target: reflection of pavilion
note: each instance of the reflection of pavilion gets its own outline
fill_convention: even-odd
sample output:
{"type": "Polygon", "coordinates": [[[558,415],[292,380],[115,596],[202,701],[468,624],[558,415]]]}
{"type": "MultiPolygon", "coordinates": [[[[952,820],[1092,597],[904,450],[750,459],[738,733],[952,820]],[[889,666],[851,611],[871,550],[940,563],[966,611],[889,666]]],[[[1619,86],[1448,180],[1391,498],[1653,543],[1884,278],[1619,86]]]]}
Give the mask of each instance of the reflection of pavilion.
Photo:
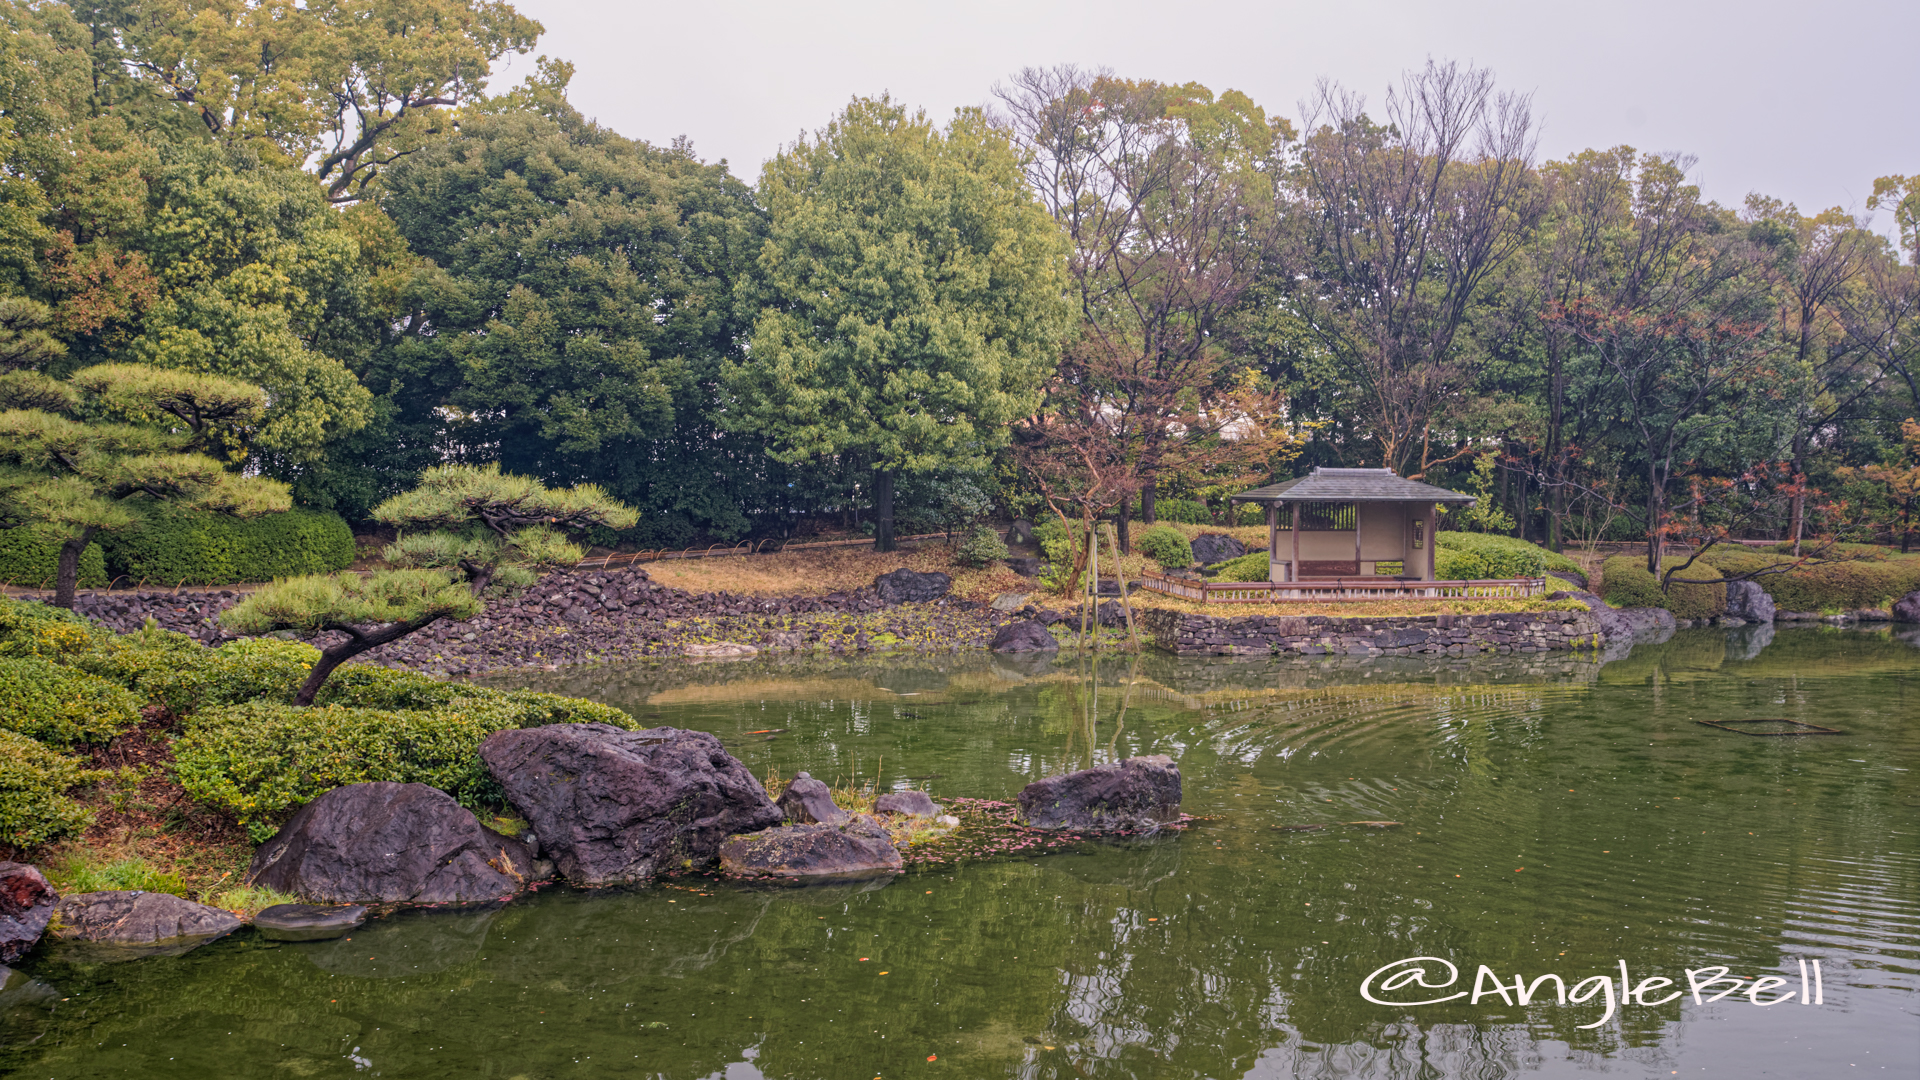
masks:
{"type": "Polygon", "coordinates": [[[1511,597],[1535,595],[1545,588],[1542,579],[1436,581],[1434,553],[1438,505],[1472,505],[1475,497],[1400,477],[1390,469],[1315,468],[1308,475],[1243,492],[1232,499],[1266,506],[1270,563],[1269,583],[1204,583],[1149,574],[1143,585],[1152,590],[1198,600],[1325,600],[1413,597],[1511,597]]]}

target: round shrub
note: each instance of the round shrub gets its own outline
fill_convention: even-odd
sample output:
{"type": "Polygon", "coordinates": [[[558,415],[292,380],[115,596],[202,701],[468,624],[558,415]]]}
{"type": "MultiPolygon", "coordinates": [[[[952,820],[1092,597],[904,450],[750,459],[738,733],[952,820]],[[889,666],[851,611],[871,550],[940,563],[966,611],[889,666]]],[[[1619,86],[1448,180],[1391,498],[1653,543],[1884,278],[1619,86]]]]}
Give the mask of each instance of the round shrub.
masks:
{"type": "Polygon", "coordinates": [[[956,561],[962,565],[976,569],[983,569],[1009,556],[1009,550],[1003,540],[993,529],[983,526],[974,529],[956,551],[956,561]]]}
{"type": "Polygon", "coordinates": [[[1172,569],[1185,568],[1192,565],[1194,558],[1190,542],[1182,532],[1169,526],[1155,525],[1144,530],[1133,538],[1134,547],[1144,555],[1152,559],[1163,567],[1172,569]]]}
{"type": "Polygon", "coordinates": [[[467,687],[468,694],[436,708],[391,710],[329,705],[301,708],[265,700],[211,708],[190,718],[173,748],[175,777],[193,798],[235,816],[260,841],[271,835],[285,814],[336,786],[373,781],[418,782],[441,789],[472,809],[498,805],[504,797],[478,757],[479,744],[493,731],[558,723],[603,722],[630,729],[638,726],[625,712],[595,703],[534,692],[504,692],[467,687]]]}
{"type": "Polygon", "coordinates": [[[1267,551],[1261,550],[1221,563],[1212,580],[1223,583],[1242,582],[1265,582],[1270,580],[1270,557],[1267,551]]]}
{"type": "MultiPolygon", "coordinates": [[[[61,543],[30,528],[0,529],[0,583],[33,587],[51,587],[56,577],[61,543]]],[[[80,559],[78,585],[83,588],[102,588],[108,585],[107,563],[100,544],[94,543],[85,548],[80,559]]]]}
{"type": "Polygon", "coordinates": [[[109,571],[118,576],[172,586],[181,583],[207,585],[271,581],[277,578],[336,571],[347,568],[357,555],[351,531],[340,515],[300,509],[243,519],[228,515],[157,508],[142,526],[101,537],[109,571]]]}
{"type": "MultiPolygon", "coordinates": [[[[1554,554],[1522,540],[1498,535],[1445,531],[1436,535],[1435,577],[1442,580],[1480,580],[1542,577],[1547,569],[1547,556],[1554,554]]],[[[1563,556],[1556,556],[1573,569],[1578,568],[1563,556]]]]}
{"type": "Polygon", "coordinates": [[[114,637],[111,633],[73,612],[47,604],[0,598],[0,656],[21,656],[60,659],[85,653],[114,637]]]}
{"type": "MultiPolygon", "coordinates": [[[[1726,589],[1724,583],[1702,584],[1674,584],[1664,591],[1655,576],[1646,570],[1644,560],[1638,557],[1625,555],[1608,558],[1603,565],[1602,599],[1615,608],[1640,607],[1666,608],[1678,619],[1704,619],[1724,614],[1726,610],[1726,589]]],[[[1710,577],[1718,572],[1702,562],[1696,562],[1685,576],[1710,577]]],[[[1670,557],[1662,564],[1670,569],[1686,560],[1670,557]]]]}
{"type": "Polygon", "coordinates": [[[315,705],[337,705],[361,708],[413,710],[439,708],[462,696],[471,697],[477,692],[473,686],[437,679],[419,672],[391,669],[364,664],[349,664],[336,669],[322,686],[315,700],[315,705]]]}
{"type": "Polygon", "coordinates": [[[54,746],[104,742],[139,723],[139,701],[128,691],[104,679],[36,658],[0,659],[0,727],[54,746]]]}
{"type": "Polygon", "coordinates": [[[28,847],[83,830],[92,820],[92,812],[66,794],[71,788],[101,779],[106,773],[87,769],[79,759],[64,755],[32,739],[0,729],[0,843],[15,847],[28,847]]]}

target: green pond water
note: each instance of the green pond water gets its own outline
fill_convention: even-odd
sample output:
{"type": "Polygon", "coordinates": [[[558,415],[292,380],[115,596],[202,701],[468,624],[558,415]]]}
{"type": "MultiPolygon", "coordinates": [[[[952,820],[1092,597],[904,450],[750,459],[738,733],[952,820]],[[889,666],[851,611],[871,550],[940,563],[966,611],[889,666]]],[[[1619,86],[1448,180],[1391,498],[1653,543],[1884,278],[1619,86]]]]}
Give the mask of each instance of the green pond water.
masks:
{"type": "Polygon", "coordinates": [[[49,1078],[380,1077],[437,1078],[1375,1077],[1920,1075],[1920,644],[1889,633],[1767,629],[1768,636],[1694,630],[1605,664],[1559,656],[1474,662],[1066,660],[1023,669],[982,655],[601,668],[521,679],[518,683],[612,702],[649,722],[712,731],[752,768],[1007,800],[1032,779],[1120,757],[1165,752],[1180,763],[1192,828],[1150,839],[1085,844],[1057,854],[916,870],[876,888],[751,889],[700,876],[619,892],[552,888],[493,910],[413,911],[373,921],[345,941],[275,945],[244,932],[182,957],[88,966],[36,953],[0,998],[0,1073],[49,1078]],[[1844,735],[1752,735],[1696,722],[1756,719],[1821,725],[1844,735]],[[1584,1001],[1561,1004],[1550,979],[1522,1006],[1511,984],[1551,974],[1584,1001]],[[1667,1001],[1670,995],[1711,968],[1746,978],[1667,1001]],[[1636,1000],[1620,1002],[1623,962],[1636,1000]]]}

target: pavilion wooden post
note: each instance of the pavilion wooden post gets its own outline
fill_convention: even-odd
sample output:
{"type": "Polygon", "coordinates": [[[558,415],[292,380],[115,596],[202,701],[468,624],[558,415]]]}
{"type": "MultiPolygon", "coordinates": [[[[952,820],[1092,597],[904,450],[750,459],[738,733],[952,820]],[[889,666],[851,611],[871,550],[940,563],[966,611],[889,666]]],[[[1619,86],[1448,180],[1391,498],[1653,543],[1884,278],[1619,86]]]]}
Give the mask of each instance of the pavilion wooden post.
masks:
{"type": "Polygon", "coordinates": [[[1300,563],[1300,547],[1301,517],[1298,506],[1290,507],[1291,514],[1290,531],[1292,542],[1291,562],[1289,569],[1289,578],[1296,582],[1301,580],[1300,563]]]}

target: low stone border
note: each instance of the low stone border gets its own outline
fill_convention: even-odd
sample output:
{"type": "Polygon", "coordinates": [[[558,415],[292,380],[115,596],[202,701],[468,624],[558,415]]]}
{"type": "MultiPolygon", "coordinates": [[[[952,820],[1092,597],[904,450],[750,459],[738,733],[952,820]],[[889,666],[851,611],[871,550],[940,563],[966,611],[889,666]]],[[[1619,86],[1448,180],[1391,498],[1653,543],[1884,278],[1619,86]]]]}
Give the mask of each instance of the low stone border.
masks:
{"type": "Polygon", "coordinates": [[[1456,615],[1345,618],[1317,615],[1220,617],[1188,614],[1166,609],[1148,609],[1141,621],[1160,647],[1177,655],[1388,655],[1538,652],[1602,647],[1603,639],[1591,613],[1566,611],[1456,615]]]}

